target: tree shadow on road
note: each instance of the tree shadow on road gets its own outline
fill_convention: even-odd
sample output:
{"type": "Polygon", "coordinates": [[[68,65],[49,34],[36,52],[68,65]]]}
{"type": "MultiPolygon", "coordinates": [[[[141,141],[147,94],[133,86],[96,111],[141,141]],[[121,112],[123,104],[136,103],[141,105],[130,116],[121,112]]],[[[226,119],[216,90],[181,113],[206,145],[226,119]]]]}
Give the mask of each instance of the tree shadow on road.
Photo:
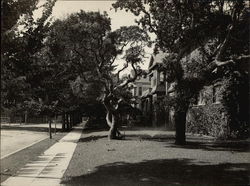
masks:
{"type": "MultiPolygon", "coordinates": [[[[183,148],[188,149],[199,149],[209,151],[223,151],[240,152],[250,152],[250,146],[249,142],[245,141],[217,141],[213,142],[191,141],[187,141],[186,145],[181,146],[172,144],[171,147],[183,148]]],[[[169,148],[169,146],[166,147],[169,148]]]]}
{"type": "Polygon", "coordinates": [[[245,152],[250,152],[250,143],[246,140],[216,140],[202,137],[192,136],[187,136],[187,141],[185,145],[176,145],[174,144],[175,140],[175,136],[172,134],[159,134],[152,136],[145,134],[135,134],[131,135],[126,135],[124,139],[124,140],[137,141],[135,140],[145,141],[149,141],[164,142],[167,144],[166,148],[172,147],[190,149],[198,149],[210,151],[226,151],[245,152]]]}
{"type": "MultiPolygon", "coordinates": [[[[201,137],[193,136],[188,136],[186,145],[176,145],[174,144],[175,140],[175,136],[172,134],[159,134],[152,136],[145,134],[126,134],[124,138],[123,138],[119,140],[132,141],[153,141],[166,143],[166,148],[172,147],[176,148],[193,149],[199,149],[209,151],[221,151],[242,152],[249,152],[250,150],[250,145],[248,141],[244,140],[239,140],[221,141],[217,141],[209,139],[205,139],[201,137]]],[[[82,137],[79,141],[80,142],[87,142],[94,141],[108,137],[107,136],[107,134],[102,134],[94,135],[86,137],[82,137]]],[[[104,132],[104,130],[86,130],[88,131],[83,131],[83,134],[90,134],[93,132],[104,132]]]]}
{"type": "Polygon", "coordinates": [[[117,162],[103,165],[98,167],[88,174],[69,178],[69,179],[62,181],[62,184],[66,185],[88,185],[99,186],[97,185],[115,186],[119,185],[130,186],[137,185],[135,186],[170,185],[188,185],[192,186],[199,185],[221,185],[219,186],[228,185],[247,185],[249,182],[248,178],[249,170],[249,164],[233,164],[229,163],[212,165],[205,162],[195,162],[191,159],[158,159],[154,160],[144,161],[137,163],[117,162]]]}
{"type": "Polygon", "coordinates": [[[134,134],[132,135],[125,135],[124,141],[125,140],[140,140],[151,141],[164,142],[168,142],[172,141],[171,142],[175,139],[174,135],[158,135],[152,136],[145,134],[134,134]]]}
{"type": "Polygon", "coordinates": [[[107,135],[102,135],[104,136],[93,136],[83,137],[78,140],[78,142],[92,142],[100,139],[107,138],[107,135]]]}

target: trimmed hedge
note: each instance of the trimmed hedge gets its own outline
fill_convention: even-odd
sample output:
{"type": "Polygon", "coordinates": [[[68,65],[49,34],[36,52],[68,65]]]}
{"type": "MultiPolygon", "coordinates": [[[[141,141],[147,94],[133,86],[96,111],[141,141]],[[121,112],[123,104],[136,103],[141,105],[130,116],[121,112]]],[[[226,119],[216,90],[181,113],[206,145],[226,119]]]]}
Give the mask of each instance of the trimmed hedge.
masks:
{"type": "Polygon", "coordinates": [[[186,128],[187,132],[208,135],[220,138],[227,138],[229,130],[228,131],[227,122],[227,118],[225,115],[225,111],[224,107],[220,104],[209,104],[211,105],[206,105],[196,106],[189,109],[187,116],[187,124],[186,128]]]}

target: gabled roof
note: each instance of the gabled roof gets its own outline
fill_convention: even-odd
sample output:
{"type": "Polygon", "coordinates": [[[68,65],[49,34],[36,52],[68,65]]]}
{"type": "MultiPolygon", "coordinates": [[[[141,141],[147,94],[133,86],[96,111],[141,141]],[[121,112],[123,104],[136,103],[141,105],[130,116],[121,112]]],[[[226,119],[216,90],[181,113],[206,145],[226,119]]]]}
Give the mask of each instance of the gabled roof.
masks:
{"type": "Polygon", "coordinates": [[[148,89],[142,92],[142,94],[141,98],[144,98],[151,95],[152,88],[148,88],[148,89]]]}
{"type": "Polygon", "coordinates": [[[157,86],[156,86],[151,90],[151,94],[160,93],[165,93],[166,91],[165,85],[161,84],[157,86]]]}
{"type": "Polygon", "coordinates": [[[158,64],[162,64],[163,63],[163,59],[170,54],[167,53],[162,51],[158,51],[157,54],[153,54],[151,57],[149,65],[149,70],[151,69],[158,64]]]}

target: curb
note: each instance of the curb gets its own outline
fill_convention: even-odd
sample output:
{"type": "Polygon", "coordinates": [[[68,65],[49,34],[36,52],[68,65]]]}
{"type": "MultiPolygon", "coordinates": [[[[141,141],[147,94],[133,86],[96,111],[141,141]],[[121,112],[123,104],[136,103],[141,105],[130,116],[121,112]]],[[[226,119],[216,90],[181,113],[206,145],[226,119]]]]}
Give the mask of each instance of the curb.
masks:
{"type": "Polygon", "coordinates": [[[43,138],[35,142],[33,142],[33,143],[26,146],[22,148],[8,154],[1,157],[0,160],[1,160],[7,157],[16,153],[29,147],[34,145],[35,144],[40,142],[48,138],[49,137],[44,137],[46,138],[43,138]]]}

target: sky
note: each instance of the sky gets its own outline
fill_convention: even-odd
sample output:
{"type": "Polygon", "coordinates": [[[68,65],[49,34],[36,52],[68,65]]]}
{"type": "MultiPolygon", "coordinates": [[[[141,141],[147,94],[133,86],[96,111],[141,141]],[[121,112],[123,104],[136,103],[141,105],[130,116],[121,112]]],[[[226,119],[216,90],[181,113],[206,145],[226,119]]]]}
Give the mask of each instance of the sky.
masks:
{"type": "Polygon", "coordinates": [[[115,12],[115,11],[112,7],[112,3],[116,2],[115,1],[109,0],[75,0],[77,1],[69,0],[58,0],[55,5],[52,15],[56,18],[62,18],[71,13],[76,12],[82,9],[82,10],[89,11],[99,11],[101,12],[106,11],[109,15],[110,16],[112,25],[111,26],[112,30],[114,30],[120,27],[120,26],[129,25],[137,25],[134,21],[136,17],[131,13],[123,11],[119,11],[115,12]]]}
{"type": "MultiPolygon", "coordinates": [[[[131,13],[123,10],[119,10],[116,12],[112,7],[112,3],[116,2],[112,0],[58,0],[55,5],[53,9],[52,15],[54,19],[62,19],[66,17],[70,14],[81,10],[88,11],[100,11],[102,14],[105,10],[106,11],[111,19],[111,29],[114,30],[118,29],[119,27],[124,26],[136,25],[135,21],[133,21],[137,18],[131,13]]],[[[152,49],[148,48],[146,48],[147,55],[146,56],[144,64],[140,66],[144,69],[147,69],[152,51],[152,49]]],[[[118,67],[122,68],[123,66],[123,61],[120,59],[117,60],[118,67]]],[[[129,73],[131,69],[130,67],[127,71],[122,74],[129,73]]]]}

